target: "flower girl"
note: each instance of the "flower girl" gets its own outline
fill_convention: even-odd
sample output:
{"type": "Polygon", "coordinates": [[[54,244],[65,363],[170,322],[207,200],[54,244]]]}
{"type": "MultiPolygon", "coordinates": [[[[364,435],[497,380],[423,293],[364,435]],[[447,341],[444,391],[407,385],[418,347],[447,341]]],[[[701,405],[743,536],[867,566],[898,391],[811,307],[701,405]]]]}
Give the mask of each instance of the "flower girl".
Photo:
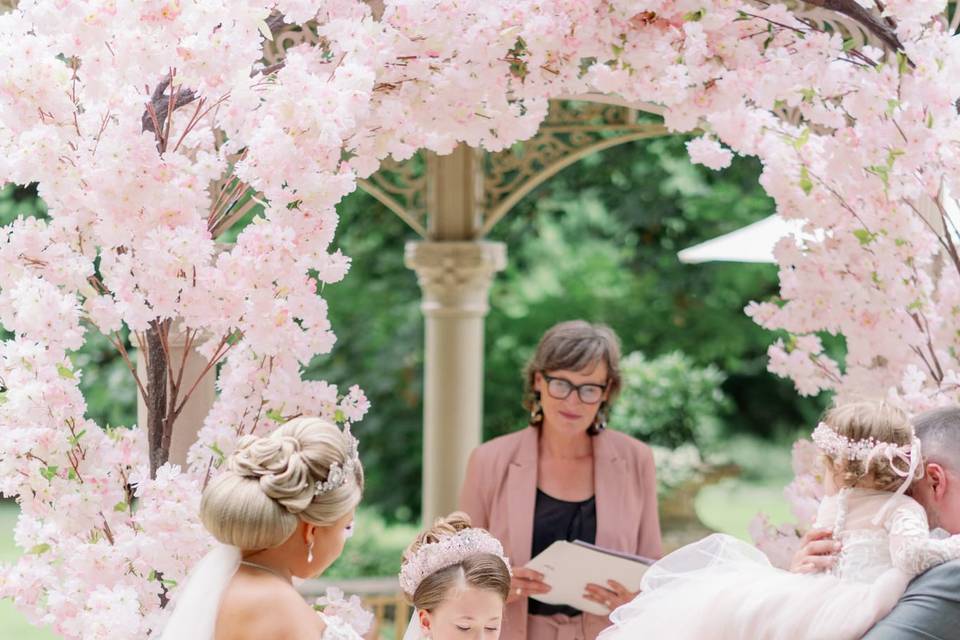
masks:
{"type": "Polygon", "coordinates": [[[511,574],[501,543],[484,530],[472,527],[469,517],[465,513],[457,512],[437,521],[434,526],[420,534],[404,554],[399,580],[401,588],[415,609],[404,640],[461,640],[465,638],[492,640],[499,638],[504,605],[509,591],[511,574]]]}
{"type": "Polygon", "coordinates": [[[857,402],[832,409],[813,432],[813,440],[823,455],[826,497],[819,507],[816,527],[831,529],[843,549],[831,573],[812,575],[793,574],[773,567],[758,549],[726,535],[714,535],[672,553],[653,565],[644,576],[641,595],[611,614],[613,625],[601,634],[600,640],[650,638],[732,640],[852,640],[860,637],[892,609],[914,576],[944,561],[960,558],[960,536],[932,539],[924,509],[904,492],[922,472],[920,444],[906,415],[883,402],[857,402]]]}

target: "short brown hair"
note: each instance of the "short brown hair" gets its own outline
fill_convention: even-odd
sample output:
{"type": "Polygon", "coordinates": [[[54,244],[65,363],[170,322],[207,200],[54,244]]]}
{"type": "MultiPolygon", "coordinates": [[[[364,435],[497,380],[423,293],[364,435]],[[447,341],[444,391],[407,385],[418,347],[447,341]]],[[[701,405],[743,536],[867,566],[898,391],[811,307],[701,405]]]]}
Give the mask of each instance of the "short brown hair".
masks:
{"type": "MultiPolygon", "coordinates": [[[[852,441],[872,439],[881,442],[899,445],[910,445],[914,436],[914,429],[904,412],[884,401],[858,401],[837,406],[829,410],[822,421],[838,434],[852,441]]],[[[901,461],[897,467],[887,458],[878,456],[867,465],[865,460],[851,460],[824,454],[826,469],[833,474],[838,486],[851,488],[856,487],[895,491],[905,480],[903,474],[908,471],[907,465],[901,461]]]]}
{"type": "Polygon", "coordinates": [[[554,325],[542,337],[533,356],[528,362],[524,370],[525,389],[524,406],[530,411],[534,411],[535,399],[533,389],[537,372],[558,370],[581,371],[597,366],[601,361],[606,364],[608,373],[608,404],[612,404],[622,386],[620,367],[621,348],[619,339],[614,331],[606,324],[592,324],[583,320],[573,320],[554,325]]]}
{"type": "MultiPolygon", "coordinates": [[[[418,610],[431,611],[441,604],[452,588],[462,585],[467,585],[478,589],[492,591],[505,601],[509,594],[511,576],[509,569],[499,556],[483,553],[479,553],[468,557],[457,564],[437,571],[422,580],[413,594],[406,596],[418,610]]],[[[470,517],[464,512],[455,512],[446,517],[438,519],[434,525],[419,535],[404,553],[402,564],[406,564],[422,546],[440,541],[461,531],[472,528],[470,517]]]]}

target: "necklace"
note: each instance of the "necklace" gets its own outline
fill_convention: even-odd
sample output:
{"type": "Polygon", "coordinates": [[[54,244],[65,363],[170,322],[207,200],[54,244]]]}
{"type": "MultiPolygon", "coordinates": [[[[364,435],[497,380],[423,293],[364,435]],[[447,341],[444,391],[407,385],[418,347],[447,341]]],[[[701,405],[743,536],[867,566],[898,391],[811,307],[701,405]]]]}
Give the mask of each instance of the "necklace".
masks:
{"type": "Polygon", "coordinates": [[[291,581],[289,577],[283,575],[274,569],[263,565],[243,560],[239,564],[246,566],[268,572],[282,579],[286,582],[290,583],[291,581]]]}

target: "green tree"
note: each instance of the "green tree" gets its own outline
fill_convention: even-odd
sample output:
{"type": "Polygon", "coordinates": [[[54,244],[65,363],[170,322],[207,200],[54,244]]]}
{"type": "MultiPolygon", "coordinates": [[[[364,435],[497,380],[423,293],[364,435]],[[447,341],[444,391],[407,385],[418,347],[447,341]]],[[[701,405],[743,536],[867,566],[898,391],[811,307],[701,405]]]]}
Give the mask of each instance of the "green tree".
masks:
{"type": "Polygon", "coordinates": [[[675,350],[687,354],[699,365],[715,364],[729,376],[722,388],[735,406],[728,427],[733,430],[769,435],[814,421],[824,401],[798,398],[790,383],[767,373],[765,351],[773,336],[755,325],[741,310],[751,300],[766,299],[777,293],[777,270],[773,265],[723,264],[683,265],[675,256],[679,250],[741,227],[773,213],[773,204],[759,185],[760,166],[755,160],[739,158],[725,171],[717,172],[689,163],[681,136],[670,136],[618,146],[579,162],[530,194],[494,231],[494,238],[508,242],[511,264],[496,282],[487,327],[488,347],[485,425],[489,436],[509,431],[525,423],[520,372],[542,332],[555,322],[578,317],[610,324],[622,338],[625,352],[641,351],[652,358],[675,350]]]}

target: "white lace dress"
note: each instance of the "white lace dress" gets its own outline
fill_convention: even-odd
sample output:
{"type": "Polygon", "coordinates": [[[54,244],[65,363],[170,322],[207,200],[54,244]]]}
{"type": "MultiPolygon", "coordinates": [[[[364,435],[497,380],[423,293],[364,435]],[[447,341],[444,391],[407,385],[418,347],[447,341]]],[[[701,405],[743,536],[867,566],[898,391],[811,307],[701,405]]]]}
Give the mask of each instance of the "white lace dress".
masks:
{"type": "Polygon", "coordinates": [[[818,514],[817,526],[833,529],[843,548],[833,572],[815,575],[794,574],[772,567],[764,554],[752,546],[720,533],[678,550],[659,561],[644,576],[641,596],[611,614],[613,625],[600,635],[600,640],[654,639],[688,640],[853,640],[861,637],[874,623],[890,611],[914,576],[938,564],[960,557],[960,536],[932,539],[923,507],[909,497],[879,491],[847,490],[823,500],[818,514]]]}
{"type": "MultiPolygon", "coordinates": [[[[221,596],[238,569],[241,559],[240,550],[233,546],[216,545],[194,568],[180,592],[176,594],[176,602],[173,611],[158,640],[213,640],[221,596]]],[[[368,623],[373,617],[362,611],[356,611],[359,601],[355,599],[349,601],[343,598],[341,593],[328,590],[323,613],[319,613],[326,627],[318,640],[362,640],[362,636],[350,622],[368,623]]]]}

